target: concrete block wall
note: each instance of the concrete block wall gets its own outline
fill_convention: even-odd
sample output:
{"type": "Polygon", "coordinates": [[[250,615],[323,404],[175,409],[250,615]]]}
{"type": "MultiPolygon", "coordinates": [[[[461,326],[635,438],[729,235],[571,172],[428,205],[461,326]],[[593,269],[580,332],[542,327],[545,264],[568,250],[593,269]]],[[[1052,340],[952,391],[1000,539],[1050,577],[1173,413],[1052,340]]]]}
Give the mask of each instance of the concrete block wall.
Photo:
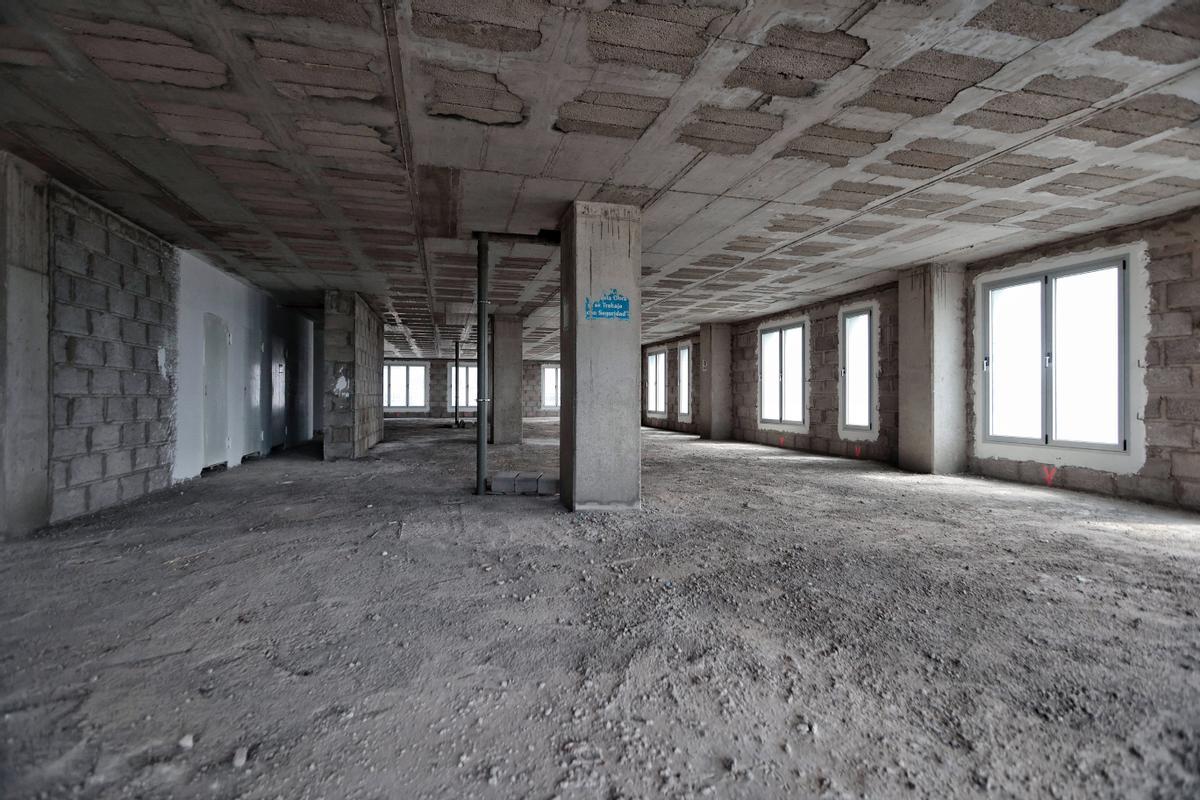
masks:
{"type": "Polygon", "coordinates": [[[523,363],[522,390],[522,413],[524,418],[546,418],[559,416],[559,409],[542,409],[542,366],[546,364],[558,366],[558,362],[527,361],[523,363]]]}
{"type": "MultiPolygon", "coordinates": [[[[1055,486],[1200,509],[1200,214],[1189,212],[1138,226],[1130,226],[972,265],[968,272],[968,327],[975,315],[975,283],[994,270],[1042,258],[1145,241],[1149,255],[1150,329],[1144,360],[1148,399],[1143,412],[1146,423],[1146,460],[1137,474],[1124,475],[1072,466],[1058,466],[1049,482],[1055,486]]],[[[1048,472],[1040,462],[975,457],[976,419],[974,412],[974,388],[971,369],[967,370],[969,471],[991,477],[1045,486],[1048,472]]],[[[977,343],[969,326],[966,363],[975,365],[977,343]]]]}
{"type": "Polygon", "coordinates": [[[359,458],[381,440],[383,428],[383,322],[359,295],[350,292],[328,291],[325,300],[324,339],[325,400],[324,405],[324,457],[328,460],[340,458],[359,458]]]}
{"type": "Polygon", "coordinates": [[[898,292],[894,283],[863,292],[737,324],[733,329],[732,383],[734,422],[733,439],[819,453],[864,458],[892,463],[898,462],[898,353],[898,292]],[[761,323],[802,315],[808,316],[809,395],[807,412],[809,421],[808,434],[786,433],[761,429],[758,422],[758,333],[761,323]],[[847,441],[839,437],[839,311],[843,306],[872,300],[878,304],[879,344],[877,384],[879,405],[879,435],[875,441],[847,441]]]}
{"type": "Polygon", "coordinates": [[[370,448],[383,439],[383,356],[384,340],[382,320],[360,296],[356,295],[355,312],[355,343],[356,359],[354,400],[355,408],[355,457],[361,457],[370,448]]]}
{"type": "Polygon", "coordinates": [[[697,387],[700,375],[700,343],[698,335],[649,345],[643,347],[641,368],[642,382],[641,402],[642,406],[642,422],[644,426],[693,434],[698,433],[697,417],[698,399],[697,387]],[[647,355],[652,351],[660,350],[667,347],[667,416],[650,416],[648,412],[648,398],[646,389],[648,385],[648,366],[647,355]],[[691,413],[688,420],[679,419],[679,346],[690,345],[691,349],[691,413]]]}
{"type": "Polygon", "coordinates": [[[170,485],[175,442],[174,413],[174,372],[177,354],[175,332],[178,274],[177,257],[173,247],[70,191],[54,185],[50,195],[51,309],[51,521],[63,520],[137,498],[170,485]]]}

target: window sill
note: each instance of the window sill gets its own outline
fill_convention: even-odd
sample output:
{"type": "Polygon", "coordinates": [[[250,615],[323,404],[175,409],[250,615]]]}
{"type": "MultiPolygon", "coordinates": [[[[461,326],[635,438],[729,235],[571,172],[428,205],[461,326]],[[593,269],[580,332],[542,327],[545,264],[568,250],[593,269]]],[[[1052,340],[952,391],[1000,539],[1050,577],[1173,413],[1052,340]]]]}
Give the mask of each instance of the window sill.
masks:
{"type": "Polygon", "coordinates": [[[974,442],[975,457],[982,459],[1001,459],[1013,461],[1026,461],[1057,466],[1079,467],[1118,474],[1136,474],[1146,462],[1144,448],[1137,448],[1132,440],[1128,450],[1111,450],[1083,447],[1069,447],[1040,444],[1027,444],[978,440],[974,442]]]}
{"type": "Polygon", "coordinates": [[[658,419],[663,419],[665,420],[668,416],[666,412],[653,412],[647,411],[645,415],[649,418],[658,419]]]}
{"type": "Polygon", "coordinates": [[[877,425],[870,428],[849,428],[839,425],[838,430],[838,435],[840,439],[844,441],[871,442],[877,441],[879,437],[879,430],[877,425]]]}
{"type": "Polygon", "coordinates": [[[761,431],[767,431],[797,434],[809,434],[809,423],[788,423],[758,420],[758,429],[761,431]]]}

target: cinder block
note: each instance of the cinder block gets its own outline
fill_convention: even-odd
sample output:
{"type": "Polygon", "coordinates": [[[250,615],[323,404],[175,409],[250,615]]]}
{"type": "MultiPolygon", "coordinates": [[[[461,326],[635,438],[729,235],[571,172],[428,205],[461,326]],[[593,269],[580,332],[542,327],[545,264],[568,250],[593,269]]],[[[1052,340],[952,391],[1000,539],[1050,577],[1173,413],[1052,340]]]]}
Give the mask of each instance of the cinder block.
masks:
{"type": "Polygon", "coordinates": [[[144,345],[148,344],[147,326],[143,323],[138,322],[130,319],[123,319],[121,322],[121,339],[127,343],[137,345],[144,345]]]}
{"type": "Polygon", "coordinates": [[[53,493],[51,504],[51,521],[59,521],[79,516],[86,513],[88,509],[87,494],[86,486],[80,488],[60,490],[53,493]]]}
{"type": "Polygon", "coordinates": [[[540,495],[557,495],[559,492],[559,479],[557,475],[549,474],[543,474],[538,478],[537,493],[540,495]]]}
{"type": "Polygon", "coordinates": [[[78,456],[72,459],[69,464],[68,480],[70,485],[76,486],[98,480],[103,477],[103,456],[96,454],[78,456]]]}
{"type": "Polygon", "coordinates": [[[522,472],[517,475],[516,482],[516,492],[520,494],[537,494],[539,482],[542,474],[539,472],[522,472]]]}
{"type": "Polygon", "coordinates": [[[500,472],[491,477],[490,485],[490,489],[493,493],[504,494],[508,494],[515,493],[518,473],[514,472],[500,472]]]}
{"type": "Polygon", "coordinates": [[[137,263],[136,247],[132,242],[125,238],[110,232],[108,243],[108,250],[109,256],[123,264],[129,265],[133,265],[137,263]]]}
{"type": "Polygon", "coordinates": [[[147,375],[143,372],[130,371],[121,374],[120,381],[123,393],[127,395],[147,395],[147,375]]]}
{"type": "Polygon", "coordinates": [[[72,283],[73,303],[101,310],[108,310],[108,290],[104,285],[85,278],[73,278],[72,283]]]}
{"type": "Polygon", "coordinates": [[[57,459],[86,453],[88,449],[88,430],[84,428],[66,428],[53,430],[51,456],[57,459]]]}
{"type": "Polygon", "coordinates": [[[132,453],[128,450],[114,450],[104,454],[104,473],[105,477],[111,477],[125,475],[132,471],[132,453]]]}
{"type": "Polygon", "coordinates": [[[102,343],[88,338],[78,337],[70,337],[67,342],[67,356],[70,363],[86,366],[102,366],[104,362],[104,356],[102,343]]]}
{"type": "Polygon", "coordinates": [[[131,475],[127,475],[119,479],[119,490],[122,501],[128,501],[141,497],[146,494],[147,477],[147,473],[136,473],[131,475]]]}
{"type": "Polygon", "coordinates": [[[120,372],[112,369],[95,368],[91,370],[91,392],[96,395],[115,395],[121,392],[120,372]]]}
{"type": "Polygon", "coordinates": [[[120,499],[120,488],[118,479],[114,479],[98,483],[92,484],[88,487],[88,511],[96,511],[117,504],[120,499]]]}
{"type": "Polygon", "coordinates": [[[133,363],[133,367],[138,370],[149,372],[157,371],[157,352],[155,349],[146,347],[135,347],[131,345],[125,345],[131,349],[133,363]]]}
{"type": "Polygon", "coordinates": [[[133,349],[130,345],[120,342],[104,342],[104,360],[106,366],[116,368],[133,368],[133,349]]]}
{"type": "Polygon", "coordinates": [[[96,223],[77,217],[74,223],[74,238],[79,244],[95,253],[100,254],[107,252],[107,231],[96,223]]]}
{"type": "Polygon", "coordinates": [[[135,312],[135,306],[136,298],[129,292],[112,288],[109,292],[109,310],[113,313],[123,317],[132,317],[135,312]]]}
{"type": "MultiPolygon", "coordinates": [[[[77,397],[69,400],[69,419],[63,421],[73,425],[85,425],[104,421],[104,402],[102,398],[84,397],[77,397]]],[[[59,423],[56,415],[56,425],[59,423]]]]}
{"type": "Polygon", "coordinates": [[[87,253],[77,244],[62,238],[56,238],[53,244],[55,265],[60,269],[80,275],[86,274],[88,267],[87,253]]]}
{"type": "Polygon", "coordinates": [[[170,441],[173,437],[173,429],[171,423],[167,420],[161,419],[148,422],[145,427],[146,433],[146,441],[152,444],[156,444],[170,441]]]}
{"type": "Polygon", "coordinates": [[[119,446],[120,442],[121,426],[114,424],[99,424],[91,427],[91,448],[92,452],[108,450],[119,446]]]}
{"type": "Polygon", "coordinates": [[[84,395],[89,393],[89,370],[65,366],[55,366],[53,374],[53,390],[56,395],[68,395],[75,394],[84,395]]]}
{"type": "Polygon", "coordinates": [[[54,329],[62,332],[86,335],[90,332],[87,316],[87,311],[80,307],[64,302],[56,302],[54,306],[54,329]]]}
{"type": "Polygon", "coordinates": [[[136,315],[138,319],[150,323],[156,323],[160,322],[162,317],[161,310],[161,305],[155,301],[145,298],[138,298],[136,302],[136,315]]]}
{"type": "Polygon", "coordinates": [[[90,332],[92,336],[102,339],[115,340],[121,338],[120,318],[106,311],[89,311],[88,315],[90,332]]]}
{"type": "Polygon", "coordinates": [[[122,269],[120,264],[105,256],[96,255],[92,257],[90,274],[96,281],[113,286],[121,286],[122,269]]]}
{"type": "Polygon", "coordinates": [[[132,398],[123,398],[116,397],[105,400],[105,420],[111,422],[119,422],[132,420],[134,417],[134,402],[132,398]]]}
{"type": "Polygon", "coordinates": [[[122,271],[122,285],[125,291],[136,296],[141,296],[145,295],[147,287],[147,277],[144,271],[134,266],[125,266],[122,271]]]}
{"type": "Polygon", "coordinates": [[[151,469],[158,465],[157,452],[157,448],[153,447],[139,447],[133,450],[132,460],[133,462],[133,469],[140,471],[151,469]]]}
{"type": "Polygon", "coordinates": [[[136,418],[139,420],[152,420],[158,418],[159,414],[159,402],[151,397],[138,397],[136,400],[136,418]]]}

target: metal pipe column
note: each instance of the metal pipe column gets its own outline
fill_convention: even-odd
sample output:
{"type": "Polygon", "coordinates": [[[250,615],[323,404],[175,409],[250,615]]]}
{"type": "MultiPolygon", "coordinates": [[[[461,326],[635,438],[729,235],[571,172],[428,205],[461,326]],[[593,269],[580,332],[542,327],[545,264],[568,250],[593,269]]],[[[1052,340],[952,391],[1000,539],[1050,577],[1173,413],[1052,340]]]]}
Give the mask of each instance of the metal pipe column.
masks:
{"type": "Polygon", "coordinates": [[[455,346],[454,367],[453,371],[454,381],[454,426],[456,429],[460,427],[459,400],[458,384],[460,371],[459,369],[460,351],[460,342],[456,339],[455,346]]]}
{"type": "Polygon", "coordinates": [[[481,495],[486,493],[488,419],[489,388],[488,319],[487,310],[488,304],[489,272],[488,237],[487,232],[476,232],[477,246],[477,385],[478,392],[477,407],[477,443],[476,494],[481,495]]]}

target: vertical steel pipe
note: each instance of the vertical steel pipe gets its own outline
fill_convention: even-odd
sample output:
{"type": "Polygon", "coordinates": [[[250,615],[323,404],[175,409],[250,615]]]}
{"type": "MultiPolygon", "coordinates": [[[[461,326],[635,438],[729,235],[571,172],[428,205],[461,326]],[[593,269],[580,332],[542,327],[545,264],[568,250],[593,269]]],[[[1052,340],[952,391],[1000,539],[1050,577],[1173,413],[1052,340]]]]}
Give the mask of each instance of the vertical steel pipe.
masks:
{"type": "Polygon", "coordinates": [[[478,394],[476,410],[477,414],[477,444],[476,493],[482,495],[486,493],[488,423],[489,383],[488,322],[489,263],[488,246],[488,233],[476,231],[477,249],[477,383],[478,394]]]}

